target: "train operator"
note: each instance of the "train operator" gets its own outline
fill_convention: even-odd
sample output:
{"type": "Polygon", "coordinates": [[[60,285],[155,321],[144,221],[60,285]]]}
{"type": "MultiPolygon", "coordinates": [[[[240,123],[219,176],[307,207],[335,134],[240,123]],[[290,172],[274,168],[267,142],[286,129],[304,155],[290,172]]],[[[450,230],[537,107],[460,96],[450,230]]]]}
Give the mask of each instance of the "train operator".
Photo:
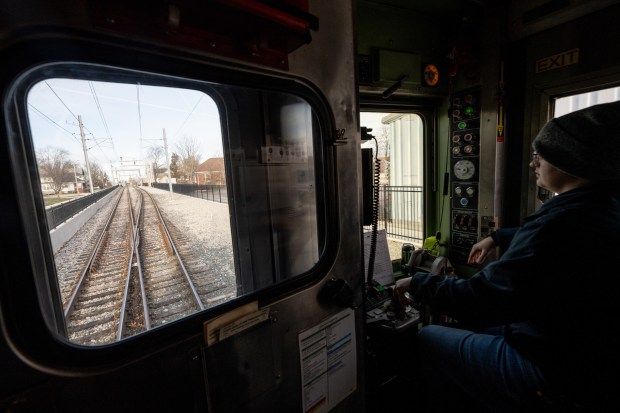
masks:
{"type": "Polygon", "coordinates": [[[469,264],[482,264],[490,250],[497,246],[503,251],[501,258],[487,265],[469,279],[453,278],[420,272],[395,284],[398,295],[410,290],[416,301],[457,320],[456,326],[428,325],[419,330],[419,351],[428,397],[426,411],[543,412],[611,412],[619,409],[620,342],[616,331],[620,312],[620,278],[615,267],[620,248],[620,102],[596,105],[553,119],[544,126],[533,142],[533,154],[529,166],[534,169],[536,184],[557,194],[524,220],[522,227],[501,229],[474,245],[469,256],[469,264]]]}

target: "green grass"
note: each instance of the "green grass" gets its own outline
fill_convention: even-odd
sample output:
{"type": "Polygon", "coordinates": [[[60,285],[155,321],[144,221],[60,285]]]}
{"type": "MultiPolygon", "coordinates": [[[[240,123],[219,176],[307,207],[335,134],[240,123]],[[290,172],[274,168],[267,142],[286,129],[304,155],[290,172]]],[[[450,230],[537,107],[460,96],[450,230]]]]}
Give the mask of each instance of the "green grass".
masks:
{"type": "Polygon", "coordinates": [[[45,197],[44,202],[46,207],[52,205],[63,202],[67,200],[66,198],[59,198],[56,196],[52,196],[48,197],[45,197]]]}

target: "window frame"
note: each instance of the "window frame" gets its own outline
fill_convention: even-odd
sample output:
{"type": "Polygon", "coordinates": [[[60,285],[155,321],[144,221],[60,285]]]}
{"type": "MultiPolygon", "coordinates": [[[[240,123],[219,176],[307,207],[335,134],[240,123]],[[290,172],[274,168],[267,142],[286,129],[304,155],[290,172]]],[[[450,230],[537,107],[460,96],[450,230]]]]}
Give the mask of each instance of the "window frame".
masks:
{"type": "Polygon", "coordinates": [[[0,275],[0,311],[5,339],[23,361],[43,371],[68,376],[82,375],[119,367],[187,338],[201,341],[204,321],[252,301],[258,301],[260,306],[268,305],[286,295],[320,281],[335,260],[338,238],[336,184],[333,179],[335,134],[334,119],[326,99],[317,87],[308,82],[285,73],[270,72],[240,65],[227,65],[220,62],[210,62],[180,53],[170,55],[159,50],[147,51],[134,45],[123,47],[91,41],[48,38],[21,42],[4,49],[1,54],[8,63],[3,68],[4,75],[0,81],[3,99],[3,133],[7,142],[1,153],[5,161],[4,170],[12,179],[6,190],[16,195],[6,206],[7,215],[18,219],[5,227],[5,236],[13,239],[12,245],[5,250],[7,255],[3,258],[5,269],[0,275]],[[171,324],[107,346],[83,347],[61,340],[47,328],[48,323],[56,324],[60,321],[41,310],[54,304],[54,297],[59,297],[56,287],[50,282],[54,265],[45,217],[42,195],[39,187],[33,143],[28,129],[27,88],[44,78],[59,77],[57,67],[70,64],[93,68],[93,73],[66,73],[80,78],[103,81],[121,81],[125,73],[127,79],[148,76],[154,79],[166,79],[164,86],[190,87],[208,94],[218,102],[217,96],[206,91],[209,83],[228,84],[260,90],[278,91],[299,96],[310,104],[318,121],[321,144],[315,160],[315,172],[320,173],[323,185],[320,198],[317,185],[317,230],[323,234],[324,243],[319,251],[319,262],[308,271],[267,288],[244,295],[217,307],[200,312],[171,324]],[[45,282],[42,289],[35,279],[43,274],[45,282]],[[17,268],[21,269],[19,277],[10,275],[17,268]],[[199,83],[205,88],[195,88],[199,83]]]}

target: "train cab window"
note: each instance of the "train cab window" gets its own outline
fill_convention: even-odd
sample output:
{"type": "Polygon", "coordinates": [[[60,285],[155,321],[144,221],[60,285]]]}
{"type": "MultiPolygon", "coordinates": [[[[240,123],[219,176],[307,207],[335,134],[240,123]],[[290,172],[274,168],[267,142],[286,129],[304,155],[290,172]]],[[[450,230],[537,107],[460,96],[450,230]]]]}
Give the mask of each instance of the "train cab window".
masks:
{"type": "Polygon", "coordinates": [[[595,91],[556,98],[554,106],[554,117],[558,117],[574,111],[598,104],[614,102],[620,100],[620,87],[614,87],[595,91]]]}
{"type": "MultiPolygon", "coordinates": [[[[557,117],[598,104],[613,102],[620,100],[620,87],[613,87],[611,88],[601,89],[583,93],[567,95],[555,98],[553,102],[553,118],[557,117]]],[[[543,203],[556,195],[548,190],[537,186],[536,190],[537,194],[537,198],[540,203],[537,208],[543,203]]]]}
{"type": "Polygon", "coordinates": [[[28,126],[23,146],[31,151],[31,200],[39,205],[37,221],[41,223],[41,248],[31,245],[31,254],[40,257],[47,271],[33,271],[48,326],[56,335],[76,345],[96,346],[114,343],[214,308],[247,295],[265,291],[308,273],[318,262],[325,243],[325,219],[323,174],[316,164],[322,161],[321,123],[312,104],[300,93],[258,89],[216,82],[194,82],[149,75],[140,79],[133,74],[110,70],[101,77],[48,76],[49,69],[31,77],[30,83],[22,87],[28,126]]]}
{"type": "Polygon", "coordinates": [[[377,206],[377,228],[386,230],[392,260],[400,258],[402,243],[412,243],[422,247],[424,215],[423,217],[424,154],[424,122],[420,115],[412,113],[361,112],[360,118],[362,126],[372,129],[370,133],[374,138],[363,143],[362,147],[371,148],[378,161],[379,200],[377,206]]]}

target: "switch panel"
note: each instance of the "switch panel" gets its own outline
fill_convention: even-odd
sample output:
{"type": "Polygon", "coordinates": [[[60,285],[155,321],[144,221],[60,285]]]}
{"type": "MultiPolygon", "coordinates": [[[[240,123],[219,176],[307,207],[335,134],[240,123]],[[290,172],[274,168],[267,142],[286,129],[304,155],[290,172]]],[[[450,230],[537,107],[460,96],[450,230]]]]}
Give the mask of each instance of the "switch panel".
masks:
{"type": "Polygon", "coordinates": [[[480,93],[477,89],[455,94],[451,97],[450,118],[451,149],[450,154],[451,176],[451,227],[452,231],[451,242],[451,258],[455,264],[466,264],[467,258],[471,248],[477,241],[479,222],[478,216],[480,135],[480,93]]]}

